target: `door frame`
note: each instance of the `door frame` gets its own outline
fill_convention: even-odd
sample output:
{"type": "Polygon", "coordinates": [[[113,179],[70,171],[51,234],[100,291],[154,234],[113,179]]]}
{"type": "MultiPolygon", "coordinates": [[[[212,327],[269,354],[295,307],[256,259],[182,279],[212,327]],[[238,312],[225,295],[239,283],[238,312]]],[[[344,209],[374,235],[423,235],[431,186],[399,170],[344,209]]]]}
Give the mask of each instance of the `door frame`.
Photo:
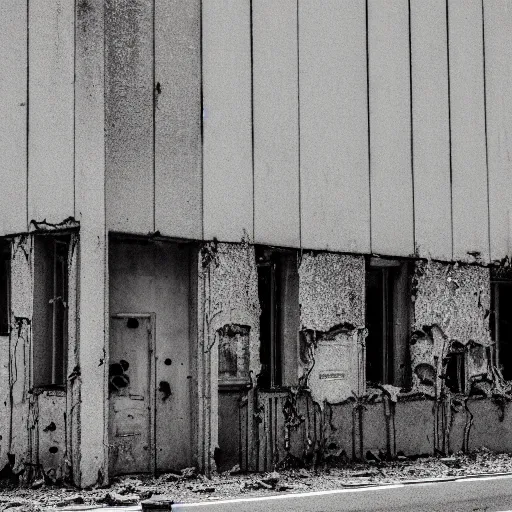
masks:
{"type": "MultiPolygon", "coordinates": [[[[149,320],[149,328],[150,330],[148,338],[148,360],[149,364],[148,379],[149,401],[149,432],[150,454],[150,470],[155,477],[157,472],[156,465],[156,352],[155,348],[156,338],[156,315],[154,312],[150,313],[122,313],[111,314],[111,319],[128,319],[132,318],[149,320]]],[[[110,445],[110,429],[108,429],[109,443],[110,445]]],[[[109,334],[109,353],[110,351],[110,332],[109,334]]],[[[110,415],[110,397],[108,410],[110,415]]]]}

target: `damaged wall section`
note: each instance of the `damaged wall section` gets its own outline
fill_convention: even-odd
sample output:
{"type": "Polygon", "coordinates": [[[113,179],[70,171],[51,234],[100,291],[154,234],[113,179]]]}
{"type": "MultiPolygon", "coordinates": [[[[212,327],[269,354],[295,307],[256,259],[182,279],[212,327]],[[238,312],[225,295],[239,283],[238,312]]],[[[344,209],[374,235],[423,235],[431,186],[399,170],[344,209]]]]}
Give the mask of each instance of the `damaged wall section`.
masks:
{"type": "MultiPolygon", "coordinates": [[[[392,458],[398,455],[447,454],[461,450],[467,451],[483,445],[505,450],[512,445],[512,431],[504,419],[509,415],[511,387],[496,368],[489,325],[490,307],[490,271],[487,267],[427,261],[411,261],[410,283],[403,306],[410,307],[411,317],[403,327],[410,351],[412,382],[400,387],[381,383],[375,388],[366,387],[364,352],[367,320],[365,316],[365,257],[320,253],[305,253],[300,264],[301,343],[299,361],[302,376],[298,389],[255,390],[254,406],[248,399],[248,410],[242,414],[242,420],[253,417],[258,427],[253,429],[256,449],[246,455],[248,468],[265,471],[290,465],[316,465],[324,461],[344,462],[349,459],[392,458]],[[497,431],[502,441],[496,441],[497,431]]],[[[248,428],[241,433],[242,445],[251,436],[250,421],[246,421],[248,428]]]]}
{"type": "MultiPolygon", "coordinates": [[[[34,274],[34,235],[23,235],[12,238],[11,246],[11,323],[8,343],[2,343],[0,357],[7,362],[6,369],[7,384],[1,400],[0,443],[0,461],[7,473],[14,474],[22,481],[28,482],[41,478],[51,481],[60,481],[72,478],[72,447],[68,443],[72,437],[66,422],[68,404],[72,415],[74,402],[67,399],[65,384],[59,388],[47,389],[33,387],[34,360],[33,349],[34,274]]],[[[69,317],[69,330],[66,334],[67,343],[73,354],[76,337],[76,251],[79,236],[71,233],[68,255],[69,304],[64,307],[74,306],[69,317]]],[[[74,430],[78,429],[76,420],[74,430]]]]}
{"type": "MultiPolygon", "coordinates": [[[[208,474],[215,469],[215,455],[218,451],[219,425],[224,419],[219,407],[218,379],[219,373],[219,346],[224,354],[226,347],[235,343],[242,346],[235,348],[242,357],[237,358],[237,364],[245,365],[248,361],[248,368],[239,368],[234,375],[243,378],[248,377],[245,387],[251,387],[260,371],[259,323],[260,309],[258,294],[258,281],[254,246],[244,241],[240,244],[210,243],[204,246],[199,255],[198,306],[199,339],[198,358],[198,393],[199,405],[198,446],[198,465],[208,474]]],[[[225,362],[221,366],[222,371],[226,371],[225,362]]],[[[233,425],[232,417],[226,419],[233,425]]],[[[234,442],[239,443],[235,436],[234,442]]]]}
{"type": "Polygon", "coordinates": [[[475,389],[488,386],[484,382],[496,384],[497,375],[492,363],[491,341],[489,326],[490,304],[490,272],[488,268],[474,265],[449,264],[431,261],[417,261],[415,267],[413,286],[414,318],[410,348],[413,374],[413,390],[436,396],[448,390],[465,394],[475,389]]]}
{"type": "Polygon", "coordinates": [[[321,404],[325,401],[332,403],[340,402],[360,393],[364,390],[364,380],[363,347],[366,333],[365,326],[365,260],[363,256],[358,256],[328,253],[305,253],[299,268],[299,296],[301,316],[301,340],[300,361],[303,366],[301,385],[310,389],[314,401],[321,404]]]}

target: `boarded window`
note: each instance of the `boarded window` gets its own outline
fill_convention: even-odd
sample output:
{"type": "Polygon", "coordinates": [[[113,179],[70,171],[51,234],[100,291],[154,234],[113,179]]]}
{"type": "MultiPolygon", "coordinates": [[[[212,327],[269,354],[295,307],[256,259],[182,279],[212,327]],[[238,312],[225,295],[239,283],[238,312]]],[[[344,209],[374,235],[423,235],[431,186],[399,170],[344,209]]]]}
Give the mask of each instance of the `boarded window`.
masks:
{"type": "Polygon", "coordinates": [[[491,282],[491,306],[490,325],[492,338],[495,342],[496,360],[496,364],[501,371],[503,376],[506,380],[512,380],[512,280],[500,280],[491,282]]]}
{"type": "Polygon", "coordinates": [[[9,334],[10,318],[10,242],[3,239],[0,242],[0,336],[4,336],[9,334]]]}
{"type": "Polygon", "coordinates": [[[262,387],[267,389],[281,386],[291,386],[297,384],[297,353],[299,326],[299,297],[297,255],[295,251],[281,251],[258,247],[256,252],[258,269],[258,292],[261,310],[260,323],[260,352],[261,372],[258,379],[258,384],[262,387]]]}
{"type": "Polygon", "coordinates": [[[409,356],[408,349],[410,294],[409,263],[377,258],[373,258],[368,262],[366,276],[366,325],[368,329],[368,336],[366,340],[366,380],[371,383],[393,384],[397,386],[406,386],[410,378],[409,373],[409,356]]]}
{"type": "Polygon", "coordinates": [[[67,365],[67,315],[68,293],[68,264],[69,236],[36,236],[34,244],[34,302],[33,325],[34,363],[34,386],[61,385],[65,384],[67,365]]]}

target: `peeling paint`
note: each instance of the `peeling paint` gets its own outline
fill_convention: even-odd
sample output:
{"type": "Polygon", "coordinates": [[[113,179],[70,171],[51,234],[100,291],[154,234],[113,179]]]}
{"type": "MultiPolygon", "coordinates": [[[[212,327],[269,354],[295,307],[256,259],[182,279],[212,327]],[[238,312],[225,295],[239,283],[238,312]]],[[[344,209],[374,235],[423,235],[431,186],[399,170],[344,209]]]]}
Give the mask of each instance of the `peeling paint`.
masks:
{"type": "MultiPolygon", "coordinates": [[[[33,388],[32,379],[33,367],[36,362],[32,358],[32,335],[34,260],[33,249],[34,245],[33,234],[14,237],[12,244],[11,273],[12,286],[11,305],[11,329],[8,345],[8,399],[3,404],[8,420],[0,442],[1,454],[12,454],[13,459],[12,470],[22,482],[28,483],[37,478],[45,478],[50,481],[57,482],[72,478],[72,469],[69,461],[68,448],[67,399],[65,389],[53,389],[33,388]]],[[[76,247],[79,235],[72,235],[68,258],[74,264],[70,266],[68,277],[70,291],[76,291],[76,247]]],[[[68,337],[70,353],[74,354],[76,335],[72,330],[68,337]]],[[[76,324],[71,313],[70,329],[75,329],[76,324]]],[[[70,301],[69,306],[76,310],[76,302],[70,301]]],[[[68,224],[69,218],[61,225],[68,224]]],[[[38,230],[47,229],[39,226],[38,230]]]]}
{"type": "Polygon", "coordinates": [[[449,264],[431,261],[417,261],[415,267],[414,284],[415,290],[413,330],[423,331],[424,326],[431,327],[436,326],[447,340],[456,340],[465,345],[471,340],[485,346],[491,344],[488,320],[490,305],[490,273],[489,268],[471,265],[449,264]]]}
{"type": "MultiPolygon", "coordinates": [[[[239,244],[232,244],[212,242],[204,245],[200,252],[198,264],[199,277],[198,284],[199,355],[198,360],[198,395],[200,406],[198,432],[198,465],[209,475],[215,468],[214,454],[218,448],[218,388],[220,336],[243,329],[248,335],[248,342],[239,337],[237,351],[248,352],[250,381],[254,383],[261,368],[259,355],[260,351],[259,332],[260,307],[258,293],[258,281],[254,246],[244,240],[239,244]]],[[[247,371],[243,367],[247,358],[243,356],[237,359],[237,365],[243,366],[236,372],[243,374],[247,371]]]]}
{"type": "Polygon", "coordinates": [[[300,385],[311,390],[313,399],[321,405],[325,402],[336,403],[361,394],[364,389],[364,371],[363,356],[366,331],[364,323],[365,295],[365,257],[328,253],[305,253],[302,258],[299,268],[299,290],[301,333],[300,357],[303,367],[300,385]]]}

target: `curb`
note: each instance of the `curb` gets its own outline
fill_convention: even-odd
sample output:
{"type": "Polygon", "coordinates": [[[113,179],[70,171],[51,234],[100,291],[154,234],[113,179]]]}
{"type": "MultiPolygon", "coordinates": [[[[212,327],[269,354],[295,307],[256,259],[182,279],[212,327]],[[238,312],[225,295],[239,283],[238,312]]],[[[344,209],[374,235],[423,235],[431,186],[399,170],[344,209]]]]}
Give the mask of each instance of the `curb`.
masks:
{"type": "MultiPolygon", "coordinates": [[[[344,484],[340,484],[340,489],[357,489],[395,486],[400,485],[408,486],[416,484],[452,482],[473,479],[500,477],[512,477],[512,472],[490,472],[465,475],[433,478],[415,479],[390,482],[384,483],[344,484]]],[[[172,510],[172,505],[187,505],[188,502],[173,503],[173,499],[158,495],[153,499],[143,500],[139,505],[133,506],[124,506],[110,507],[90,505],[80,505],[58,508],[61,512],[99,511],[105,512],[126,510],[137,511],[168,511],[172,510]],[[155,501],[161,503],[162,507],[155,507],[155,501]]],[[[279,496],[287,494],[286,491],[278,494],[273,494],[268,496],[279,496]]],[[[290,493],[300,495],[300,492],[290,493]]],[[[267,496],[256,496],[263,498],[267,496]]],[[[211,502],[215,503],[216,499],[211,502]]]]}

